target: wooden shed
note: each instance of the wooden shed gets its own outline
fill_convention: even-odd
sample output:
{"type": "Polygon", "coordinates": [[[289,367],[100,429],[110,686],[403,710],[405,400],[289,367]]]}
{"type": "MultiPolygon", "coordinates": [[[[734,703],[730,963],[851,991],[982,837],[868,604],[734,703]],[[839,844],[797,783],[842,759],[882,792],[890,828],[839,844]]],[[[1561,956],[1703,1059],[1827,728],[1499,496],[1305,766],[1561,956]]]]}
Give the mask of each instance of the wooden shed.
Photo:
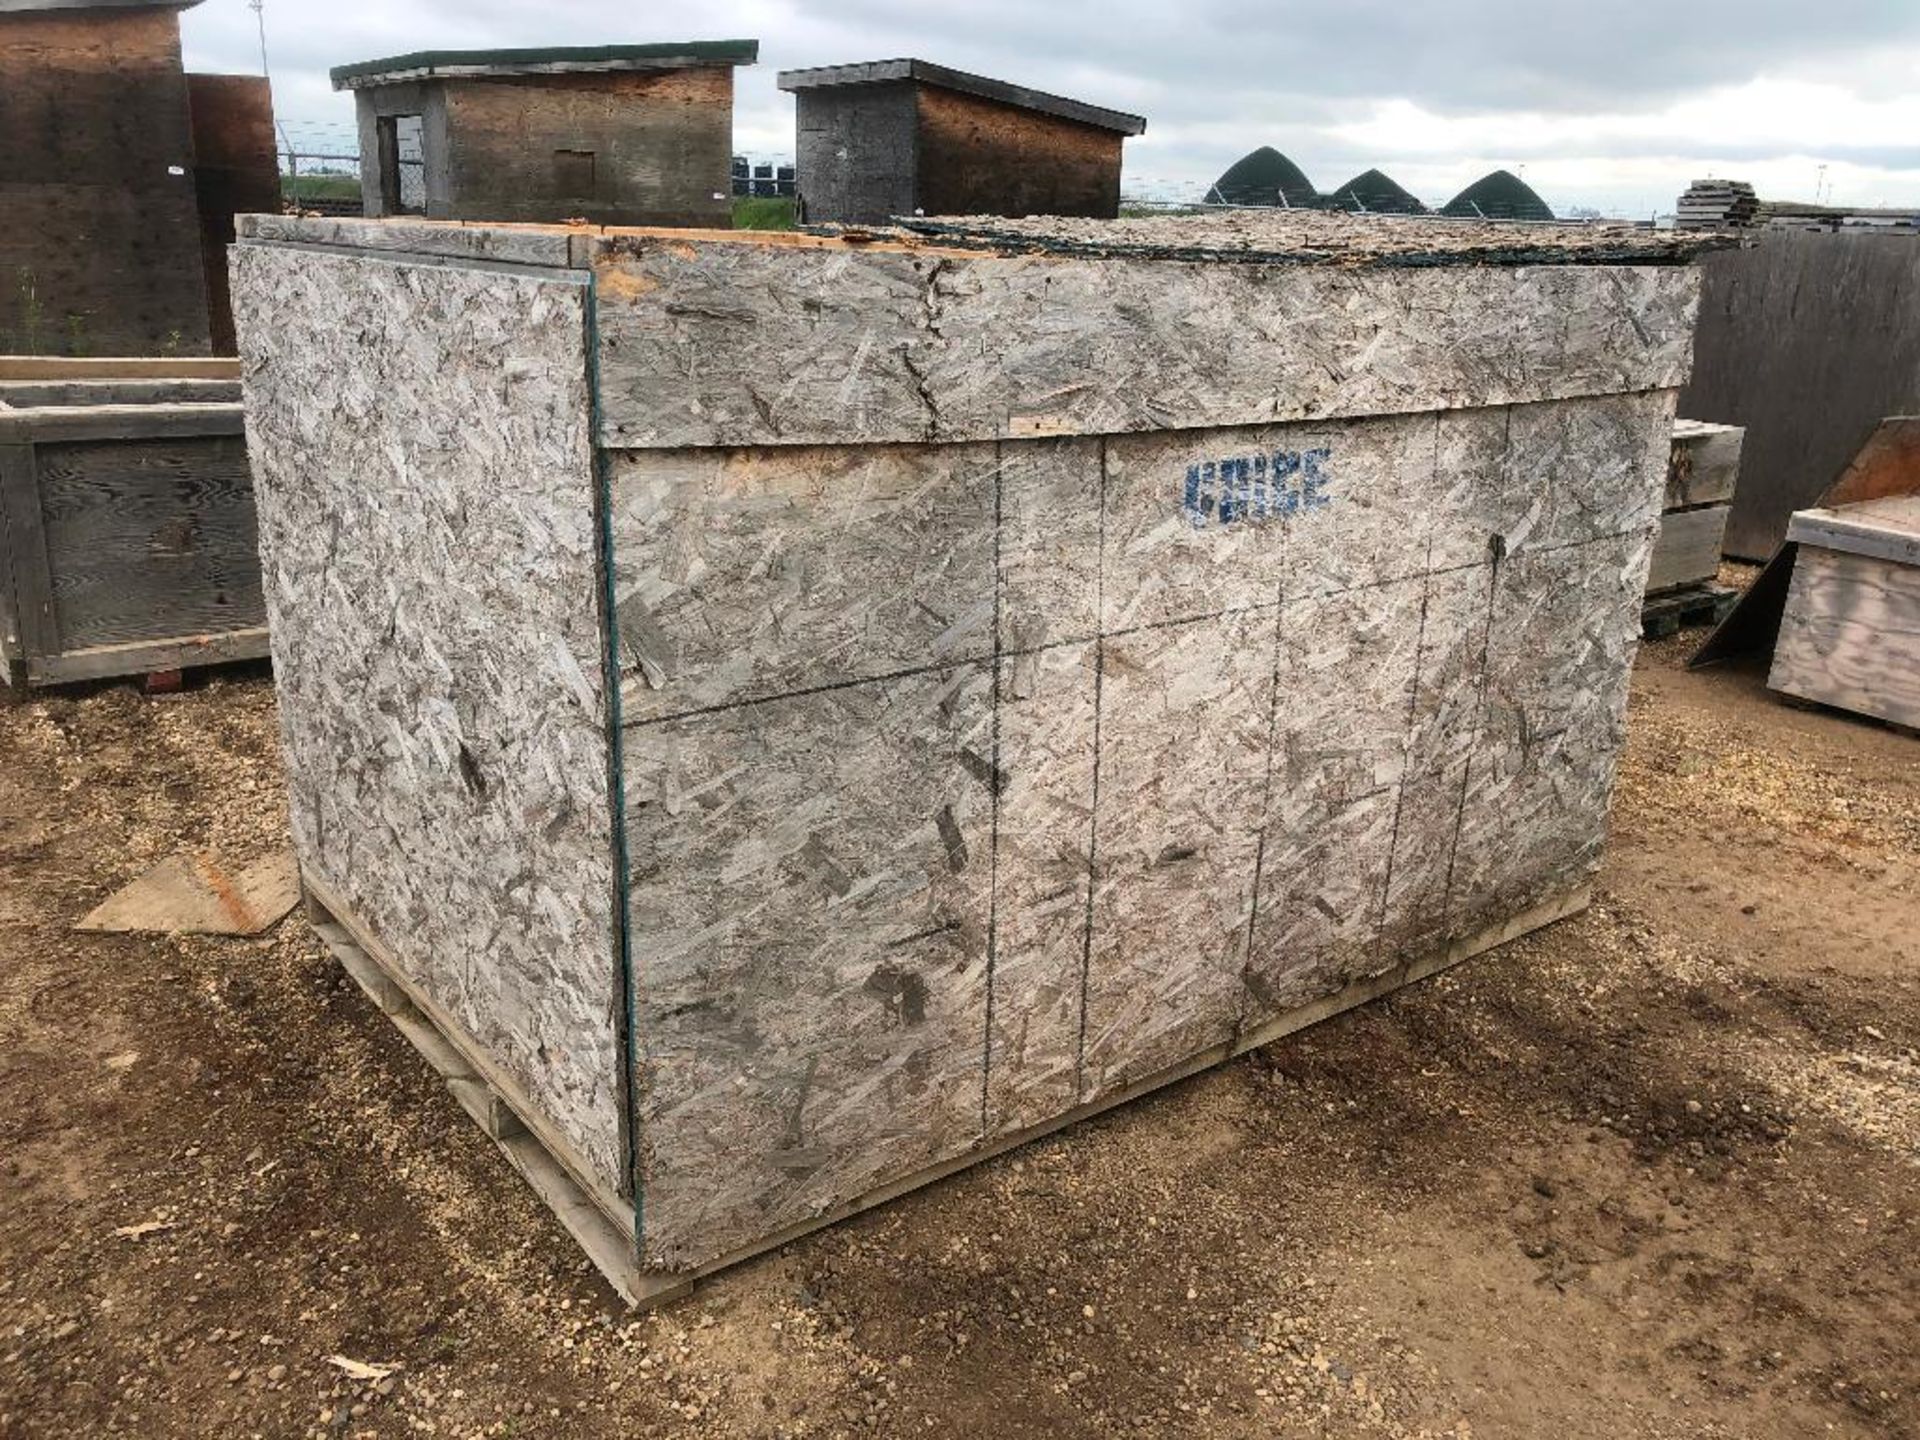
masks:
{"type": "Polygon", "coordinates": [[[918,214],[1056,215],[1113,218],[1118,212],[1123,140],[1146,130],[1143,118],[914,59],[896,59],[780,72],[778,85],[796,96],[798,189],[800,213],[808,222],[870,224],[918,214]]]}
{"type": "Polygon", "coordinates": [[[334,89],[354,91],[359,130],[364,210],[368,216],[418,215],[503,222],[585,220],[601,224],[727,226],[731,215],[733,68],[757,60],[756,40],[724,40],[579,47],[420,52],[337,67],[331,73],[334,89]]]}
{"type": "Polygon", "coordinates": [[[324,935],[428,1049],[618,1285],[644,1298],[1581,909],[1600,850],[1698,285],[1675,237],[1279,215],[897,231],[869,238],[248,219],[233,261],[295,843],[324,935]]]}

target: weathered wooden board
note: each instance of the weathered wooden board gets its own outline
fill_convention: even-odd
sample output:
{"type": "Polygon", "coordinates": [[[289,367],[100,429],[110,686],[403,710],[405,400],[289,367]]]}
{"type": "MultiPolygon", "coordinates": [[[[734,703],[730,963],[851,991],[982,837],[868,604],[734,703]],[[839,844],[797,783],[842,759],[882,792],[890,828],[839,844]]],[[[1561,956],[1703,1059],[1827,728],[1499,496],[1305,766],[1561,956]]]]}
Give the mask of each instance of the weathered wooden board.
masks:
{"type": "Polygon", "coordinates": [[[231,872],[207,854],[178,853],[138,876],[75,923],[75,929],[89,931],[256,935],[270,928],[292,910],[300,895],[297,865],[290,849],[259,858],[231,872]]]}
{"type": "Polygon", "coordinates": [[[102,405],[202,403],[238,403],[241,395],[237,376],[232,379],[163,378],[150,379],[0,380],[0,406],[23,408],[54,406],[88,407],[102,405]]]}
{"type": "Polygon", "coordinates": [[[250,214],[236,217],[236,232],[241,241],[286,243],[473,261],[488,261],[535,267],[565,268],[570,265],[570,233],[563,228],[503,225],[469,226],[460,223],[250,214]]]}
{"type": "Polygon", "coordinates": [[[611,235],[594,241],[604,443],[619,447],[959,441],[1245,425],[1328,416],[1371,415],[1675,387],[1686,376],[1697,284],[1685,266],[1378,269],[924,254],[611,235]]]}
{"type": "Polygon", "coordinates": [[[1674,420],[1665,509],[1670,510],[1708,504],[1723,504],[1732,501],[1737,485],[1744,431],[1741,427],[1687,419],[1674,420]]]}
{"type": "Polygon", "coordinates": [[[563,280],[239,245],[232,262],[295,842],[303,867],[315,872],[387,941],[408,977],[460,1022],[561,1130],[594,1183],[624,1188],[620,1017],[624,1008],[615,917],[610,770],[584,350],[585,290],[563,280]]]}
{"type": "Polygon", "coordinates": [[[1661,515],[1648,578],[1648,593],[1657,593],[1678,587],[1696,584],[1714,578],[1721,562],[1721,547],[1731,507],[1721,504],[1667,511],[1661,515]]]}
{"type": "Polygon", "coordinates": [[[1901,235],[1767,231],[1754,247],[1708,256],[1703,264],[1696,364],[1683,396],[1681,411],[1691,417],[1745,426],[1741,474],[1726,541],[1727,554],[1762,563],[1779,547],[1791,513],[1815,503],[1884,417],[1920,411],[1920,327],[1911,323],[1915,295],[1920,293],[1920,245],[1901,235]]]}
{"type": "Polygon", "coordinates": [[[1794,542],[1888,560],[1903,565],[1920,566],[1920,493],[1893,496],[1796,512],[1789,524],[1788,539],[1794,542]]]}
{"type": "Polygon", "coordinates": [[[1920,727],[1920,567],[1873,555],[1830,549],[1804,542],[1799,545],[1768,682],[1774,690],[1907,726],[1920,727]]]}

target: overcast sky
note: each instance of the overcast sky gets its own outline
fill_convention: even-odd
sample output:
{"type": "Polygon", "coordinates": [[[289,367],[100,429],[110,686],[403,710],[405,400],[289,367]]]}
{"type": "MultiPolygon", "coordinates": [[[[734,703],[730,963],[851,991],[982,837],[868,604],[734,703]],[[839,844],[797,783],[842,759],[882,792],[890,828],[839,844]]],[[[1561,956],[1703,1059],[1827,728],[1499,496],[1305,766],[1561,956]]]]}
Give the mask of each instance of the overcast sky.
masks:
{"type": "MultiPolygon", "coordinates": [[[[948,7],[871,0],[661,0],[644,7],[603,0],[408,0],[264,0],[277,112],[302,145],[350,136],[351,98],[330,91],[328,66],[420,49],[757,37],[762,63],[738,72],[735,148],[761,157],[793,154],[793,104],[774,84],[778,69],[902,56],[918,57],[1147,116],[1147,134],[1126,143],[1126,190],[1161,194],[1204,184],[1246,150],[1268,143],[1288,153],[1323,191],[1376,164],[1424,199],[1440,201],[1495,165],[1516,169],[1558,210],[1581,204],[1630,214],[1664,210],[1695,175],[1748,178],[1765,198],[1812,199],[1821,177],[1838,203],[1920,205],[1920,0],[1379,0],[976,0],[948,7]]],[[[188,65],[192,69],[259,72],[259,44],[247,0],[207,0],[182,18],[188,65]]]]}

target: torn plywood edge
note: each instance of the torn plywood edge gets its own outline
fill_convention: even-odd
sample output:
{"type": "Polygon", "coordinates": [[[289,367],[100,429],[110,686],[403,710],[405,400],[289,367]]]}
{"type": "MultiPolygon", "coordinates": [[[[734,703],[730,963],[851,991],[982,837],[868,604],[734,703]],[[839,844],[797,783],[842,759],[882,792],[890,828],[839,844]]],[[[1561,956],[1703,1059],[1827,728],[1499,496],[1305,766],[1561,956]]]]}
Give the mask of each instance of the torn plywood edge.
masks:
{"type": "Polygon", "coordinates": [[[236,256],[236,285],[269,317],[245,345],[250,403],[278,442],[269,543],[278,604],[302,618],[284,698],[299,851],[361,936],[383,940],[417,1005],[485,1058],[528,1127],[633,1176],[635,1292],[680,1283],[1579,909],[1598,858],[1695,296],[1691,272],[1652,253],[1506,266],[1446,256],[1431,265],[1077,253],[691,234],[397,225],[377,243],[345,221],[334,231],[253,229],[236,256]]]}

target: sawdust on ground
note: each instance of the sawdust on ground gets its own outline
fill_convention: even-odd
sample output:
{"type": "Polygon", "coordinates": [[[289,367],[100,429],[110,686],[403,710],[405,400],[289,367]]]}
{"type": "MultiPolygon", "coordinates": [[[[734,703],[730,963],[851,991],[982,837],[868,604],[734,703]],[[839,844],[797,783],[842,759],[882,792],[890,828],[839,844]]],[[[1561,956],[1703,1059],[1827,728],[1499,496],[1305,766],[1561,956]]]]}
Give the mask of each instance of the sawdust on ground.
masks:
{"type": "Polygon", "coordinates": [[[1204,1435],[1209,1436],[1893,1437],[1920,1434],[1920,742],[1837,716],[1781,707],[1750,672],[1690,676],[1680,666],[1697,633],[1642,652],[1610,853],[1593,910],[1450,973],[737,1269],[662,1314],[623,1314],[538,1202],[296,920],[256,940],[80,935],[66,927],[117,885],[177,848],[245,858],[281,836],[273,692],[263,675],[230,675],[179,696],[144,698],[125,685],[0,710],[0,1436],[1204,1435]]]}

